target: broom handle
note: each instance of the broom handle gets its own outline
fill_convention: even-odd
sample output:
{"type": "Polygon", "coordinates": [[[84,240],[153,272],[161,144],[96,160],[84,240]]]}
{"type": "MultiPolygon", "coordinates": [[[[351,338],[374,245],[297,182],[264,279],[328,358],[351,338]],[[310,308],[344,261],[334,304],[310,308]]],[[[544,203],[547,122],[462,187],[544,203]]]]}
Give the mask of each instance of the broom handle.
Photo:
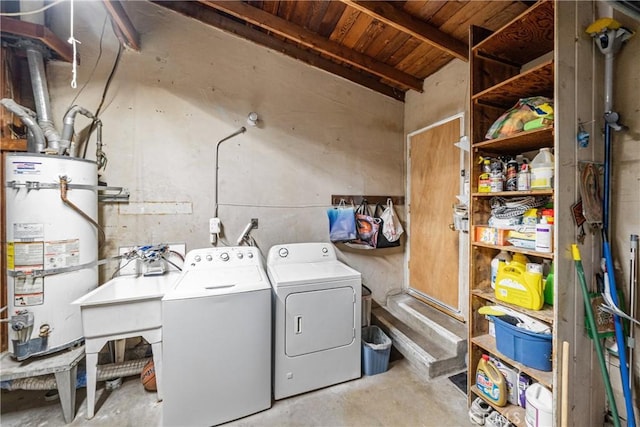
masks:
{"type": "Polygon", "coordinates": [[[606,365],[603,351],[597,331],[596,323],[594,318],[593,309],[590,303],[585,275],[578,246],[572,243],[572,253],[580,285],[582,290],[585,308],[585,313],[587,317],[587,321],[590,328],[594,333],[593,339],[600,367],[604,382],[606,393],[615,427],[621,427],[619,415],[614,397],[609,375],[606,365]]]}

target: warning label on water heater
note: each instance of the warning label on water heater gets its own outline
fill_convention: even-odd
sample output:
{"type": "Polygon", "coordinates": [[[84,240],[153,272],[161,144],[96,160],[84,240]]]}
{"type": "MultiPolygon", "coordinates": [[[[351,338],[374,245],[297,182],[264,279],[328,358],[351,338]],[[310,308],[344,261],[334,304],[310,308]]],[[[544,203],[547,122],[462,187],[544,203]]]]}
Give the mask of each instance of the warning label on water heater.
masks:
{"type": "Polygon", "coordinates": [[[24,277],[16,277],[14,283],[14,304],[16,307],[21,306],[27,306],[40,305],[44,303],[44,277],[22,276],[24,277]]]}
{"type": "Polygon", "coordinates": [[[34,270],[43,268],[44,248],[43,242],[13,242],[12,246],[13,256],[13,270],[29,272],[34,270]]]}
{"type": "Polygon", "coordinates": [[[13,226],[13,237],[15,241],[23,242],[27,242],[42,241],[44,238],[44,224],[40,223],[14,223],[13,226]]]}
{"type": "Polygon", "coordinates": [[[10,242],[7,248],[8,269],[19,272],[23,272],[27,275],[14,277],[14,303],[15,307],[40,305],[44,303],[44,277],[34,277],[29,274],[35,270],[39,270],[43,269],[44,250],[44,242],[10,242]]]}
{"type": "Polygon", "coordinates": [[[52,241],[45,242],[44,247],[44,263],[45,269],[49,269],[60,268],[79,265],[79,239],[68,239],[70,240],[52,241]]]}

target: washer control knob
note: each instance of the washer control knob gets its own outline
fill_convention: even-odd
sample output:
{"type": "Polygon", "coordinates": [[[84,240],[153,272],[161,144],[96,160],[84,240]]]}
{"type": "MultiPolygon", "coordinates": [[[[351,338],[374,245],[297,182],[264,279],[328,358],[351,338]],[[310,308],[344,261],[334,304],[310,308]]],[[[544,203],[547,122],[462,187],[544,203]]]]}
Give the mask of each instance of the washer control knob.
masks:
{"type": "Polygon", "coordinates": [[[328,249],[327,247],[323,247],[322,249],[322,253],[326,254],[328,253],[328,249]]]}
{"type": "Polygon", "coordinates": [[[206,254],[206,260],[208,261],[212,261],[213,258],[212,255],[208,254],[207,256],[206,254]]]}
{"type": "Polygon", "coordinates": [[[200,262],[201,261],[201,257],[198,255],[197,254],[194,258],[194,259],[196,262],[200,262]]]}
{"type": "Polygon", "coordinates": [[[288,249],[284,248],[281,248],[278,253],[281,258],[285,258],[287,257],[289,253],[288,249]]]}
{"type": "Polygon", "coordinates": [[[253,254],[252,252],[248,252],[247,255],[247,257],[251,259],[252,257],[253,259],[253,254]]]}
{"type": "Polygon", "coordinates": [[[242,254],[244,253],[238,252],[237,254],[237,258],[240,259],[242,259],[244,255],[242,254]]]}
{"type": "Polygon", "coordinates": [[[229,254],[226,252],[224,252],[220,254],[220,259],[225,262],[229,260],[229,254]]]}

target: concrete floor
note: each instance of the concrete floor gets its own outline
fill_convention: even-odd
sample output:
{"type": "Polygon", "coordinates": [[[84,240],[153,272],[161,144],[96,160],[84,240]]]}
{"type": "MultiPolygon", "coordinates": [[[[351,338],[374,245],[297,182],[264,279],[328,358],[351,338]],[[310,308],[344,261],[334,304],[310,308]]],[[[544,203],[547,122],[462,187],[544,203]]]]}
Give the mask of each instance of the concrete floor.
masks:
{"type": "MultiPolygon", "coordinates": [[[[372,376],[365,376],[360,379],[274,402],[271,409],[231,422],[225,426],[443,426],[471,426],[467,413],[467,398],[446,376],[426,382],[416,374],[404,359],[390,362],[388,372],[372,376]]],[[[101,382],[97,392],[96,415],[92,420],[86,420],[86,392],[84,388],[78,390],[76,401],[77,414],[70,426],[115,426],[122,427],[156,426],[161,424],[162,403],[155,400],[155,393],[144,391],[138,377],[127,377],[119,389],[109,392],[105,391],[101,382]]],[[[2,390],[0,423],[3,427],[16,426],[65,426],[61,409],[58,401],[44,401],[44,391],[28,391],[18,390],[9,392],[2,390]]]]}

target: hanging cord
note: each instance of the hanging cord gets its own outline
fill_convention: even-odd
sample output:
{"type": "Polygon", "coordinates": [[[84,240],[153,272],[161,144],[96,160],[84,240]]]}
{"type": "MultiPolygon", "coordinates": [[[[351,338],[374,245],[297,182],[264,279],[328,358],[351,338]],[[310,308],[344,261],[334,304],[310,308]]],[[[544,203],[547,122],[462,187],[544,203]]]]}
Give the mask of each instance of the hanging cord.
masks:
{"type": "Polygon", "coordinates": [[[105,233],[102,227],[92,218],[67,198],[68,185],[69,181],[66,176],[60,176],[60,196],[62,201],[68,206],[74,210],[84,218],[88,221],[95,226],[99,233],[99,247],[102,247],[106,239],[105,233]]]}
{"type": "Polygon", "coordinates": [[[72,45],[73,53],[72,70],[72,74],[71,87],[75,89],[77,86],[77,45],[82,43],[74,37],[74,0],[70,0],[70,36],[67,42],[72,45]]]}
{"type": "Polygon", "coordinates": [[[79,91],[78,91],[69,105],[69,108],[74,105],[76,101],[79,96],[84,90],[88,84],[92,79],[102,56],[103,50],[103,42],[106,25],[107,18],[106,16],[103,22],[99,44],[99,49],[97,57],[95,62],[93,68],[89,74],[89,76],[79,91]]]}
{"type": "Polygon", "coordinates": [[[500,219],[505,219],[512,218],[523,215],[528,210],[546,205],[549,201],[549,197],[541,197],[527,196],[525,197],[508,199],[501,197],[493,197],[490,202],[492,210],[491,213],[493,217],[500,219]]]}
{"type": "MultiPolygon", "coordinates": [[[[119,64],[120,59],[122,51],[122,46],[123,45],[119,44],[118,51],[113,66],[106,83],[102,94],[101,101],[95,113],[94,114],[96,118],[99,118],[103,105],[105,101],[106,95],[119,64]]],[[[85,144],[84,150],[82,158],[86,158],[86,155],[88,144],[85,144]]],[[[92,124],[87,135],[91,135],[94,129],[94,124],[92,124]]]]}

